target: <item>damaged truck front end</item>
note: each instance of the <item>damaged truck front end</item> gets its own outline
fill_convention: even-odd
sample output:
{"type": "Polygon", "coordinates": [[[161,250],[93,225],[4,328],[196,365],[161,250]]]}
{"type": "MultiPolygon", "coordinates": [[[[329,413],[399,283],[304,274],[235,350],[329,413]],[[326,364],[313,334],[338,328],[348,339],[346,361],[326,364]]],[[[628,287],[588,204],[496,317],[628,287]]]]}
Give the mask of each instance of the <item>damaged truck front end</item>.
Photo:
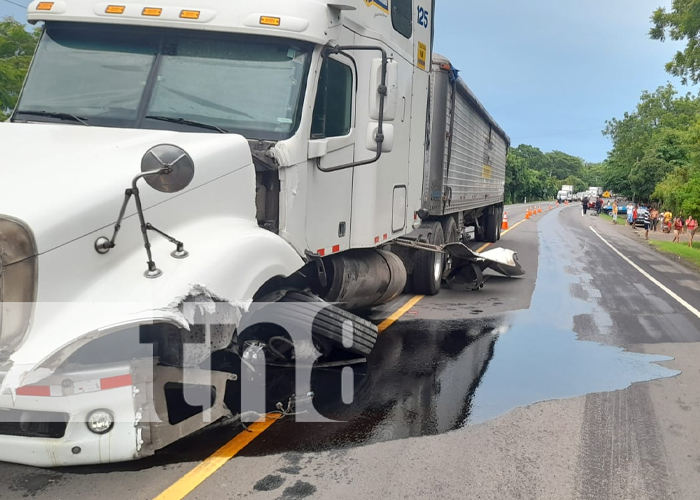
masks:
{"type": "MultiPolygon", "coordinates": [[[[25,144],[36,139],[50,145],[57,158],[69,158],[59,175],[40,159],[9,158],[9,162],[46,173],[35,178],[33,192],[7,193],[0,204],[0,215],[1,296],[0,365],[0,460],[45,467],[116,462],[142,458],[218,420],[237,417],[240,409],[225,398],[237,390],[240,366],[229,360],[237,355],[236,328],[260,288],[268,281],[294,275],[305,263],[287,242],[256,223],[255,170],[247,140],[237,135],[215,136],[159,131],[122,131],[116,135],[107,129],[70,128],[56,141],[58,125],[0,125],[0,132],[7,140],[25,144]],[[172,155],[174,143],[186,155],[187,181],[184,186],[179,178],[181,155],[172,155]],[[93,176],[88,190],[75,180],[87,175],[93,176]]],[[[19,185],[19,173],[5,170],[3,183],[19,185]]]]}

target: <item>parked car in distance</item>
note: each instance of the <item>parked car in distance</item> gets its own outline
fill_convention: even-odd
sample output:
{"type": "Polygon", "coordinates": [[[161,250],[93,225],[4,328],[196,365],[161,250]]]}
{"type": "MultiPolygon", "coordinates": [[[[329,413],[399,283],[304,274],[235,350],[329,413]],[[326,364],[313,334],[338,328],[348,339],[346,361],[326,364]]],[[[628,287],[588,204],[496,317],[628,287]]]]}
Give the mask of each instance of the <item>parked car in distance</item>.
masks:
{"type": "MultiPolygon", "coordinates": [[[[627,206],[624,204],[619,203],[618,206],[618,216],[626,216],[627,212],[627,206]]],[[[604,213],[608,215],[612,215],[613,208],[612,203],[613,202],[608,202],[602,209],[604,213]]]]}
{"type": "Polygon", "coordinates": [[[634,226],[637,227],[644,227],[644,215],[648,210],[648,208],[644,207],[639,207],[638,210],[637,218],[634,222],[634,226]]]}

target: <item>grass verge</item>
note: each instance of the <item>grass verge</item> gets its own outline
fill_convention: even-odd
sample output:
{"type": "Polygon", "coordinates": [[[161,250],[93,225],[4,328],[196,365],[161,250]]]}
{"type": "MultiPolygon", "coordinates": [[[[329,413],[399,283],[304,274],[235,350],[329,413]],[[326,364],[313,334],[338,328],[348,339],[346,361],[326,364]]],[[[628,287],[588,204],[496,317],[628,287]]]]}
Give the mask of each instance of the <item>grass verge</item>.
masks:
{"type": "Polygon", "coordinates": [[[664,241],[656,241],[652,240],[648,242],[662,252],[665,253],[678,256],[691,263],[696,267],[700,268],[700,242],[694,242],[693,248],[689,248],[687,241],[687,234],[685,243],[676,243],[664,241]]]}

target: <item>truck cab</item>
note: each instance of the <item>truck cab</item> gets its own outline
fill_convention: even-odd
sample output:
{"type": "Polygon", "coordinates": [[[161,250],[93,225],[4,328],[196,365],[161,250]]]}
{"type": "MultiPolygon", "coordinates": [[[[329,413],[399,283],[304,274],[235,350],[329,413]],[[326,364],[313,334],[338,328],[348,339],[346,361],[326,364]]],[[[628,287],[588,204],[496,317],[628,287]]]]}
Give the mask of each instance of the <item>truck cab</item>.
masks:
{"type": "MultiPolygon", "coordinates": [[[[417,293],[436,294],[454,263],[444,256],[444,244],[456,244],[469,261],[469,273],[459,277],[477,289],[484,284],[480,264],[489,260],[458,245],[469,236],[495,242],[500,235],[508,138],[444,57],[432,57],[434,0],[265,0],[257,2],[160,0],[152,4],[90,0],[33,1],[28,8],[28,21],[43,24],[42,35],[11,120],[0,125],[0,138],[7,145],[0,182],[11,187],[0,200],[0,417],[8,416],[13,425],[0,426],[0,459],[44,467],[139,459],[221,418],[243,418],[240,404],[226,399],[230,387],[239,387],[248,362],[272,354],[283,357],[271,342],[291,343],[282,331],[256,328],[257,308],[269,303],[286,306],[284,318],[303,318],[315,353],[323,356],[337,348],[365,357],[376,343],[377,327],[354,312],[392,301],[408,287],[417,293]],[[288,308],[290,302],[316,310],[320,322],[288,308]]],[[[505,263],[519,271],[514,254],[505,263]]]]}
{"type": "MultiPolygon", "coordinates": [[[[43,23],[43,32],[16,109],[7,123],[0,124],[0,137],[8,147],[1,183],[15,188],[0,200],[0,247],[2,251],[2,323],[0,331],[0,412],[16,416],[16,427],[0,435],[0,459],[42,466],[121,461],[143,457],[207,424],[200,412],[215,420],[236,414],[221,398],[226,386],[236,381],[237,374],[213,367],[210,373],[199,369],[217,353],[236,347],[237,325],[253,303],[281,290],[324,286],[326,298],[343,272],[324,259],[345,255],[344,265],[378,262],[361,281],[373,291],[355,290],[354,297],[382,303],[402,292],[407,274],[397,256],[376,250],[419,228],[433,31],[433,3],[428,0],[266,0],[261,2],[161,1],[151,4],[86,0],[33,1],[28,8],[29,23],[43,23]],[[168,388],[186,381],[217,394],[199,413],[172,419],[168,388]],[[186,307],[193,303],[217,316],[218,328],[201,327],[186,307]],[[300,277],[314,276],[314,283],[297,284],[300,277]]],[[[338,295],[341,303],[354,298],[338,295]]]]}

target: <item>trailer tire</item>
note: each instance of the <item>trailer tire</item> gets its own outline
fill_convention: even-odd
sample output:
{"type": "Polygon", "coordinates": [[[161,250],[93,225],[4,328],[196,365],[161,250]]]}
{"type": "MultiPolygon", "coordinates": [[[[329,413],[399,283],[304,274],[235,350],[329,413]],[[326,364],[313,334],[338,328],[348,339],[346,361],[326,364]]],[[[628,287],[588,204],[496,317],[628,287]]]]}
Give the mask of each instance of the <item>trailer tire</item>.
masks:
{"type": "MultiPolygon", "coordinates": [[[[443,218],[441,222],[446,243],[456,243],[460,241],[460,235],[457,223],[453,215],[443,218]]],[[[452,258],[447,254],[444,259],[444,275],[448,275],[452,267],[452,258]]]]}
{"type": "MultiPolygon", "coordinates": [[[[413,290],[416,294],[432,296],[437,294],[441,287],[444,270],[444,255],[439,253],[432,252],[424,250],[416,250],[415,264],[412,277],[413,290]]],[[[428,243],[434,245],[441,246],[445,244],[445,238],[441,222],[428,222],[431,226],[429,239],[428,243]]]]}
{"type": "Polygon", "coordinates": [[[460,237],[458,228],[457,223],[454,216],[446,216],[442,221],[442,225],[444,237],[446,243],[454,243],[459,241],[460,237]]]}
{"type": "Polygon", "coordinates": [[[484,216],[485,222],[484,241],[491,243],[496,243],[499,238],[499,232],[500,222],[498,219],[499,209],[492,209],[484,216]]]}

